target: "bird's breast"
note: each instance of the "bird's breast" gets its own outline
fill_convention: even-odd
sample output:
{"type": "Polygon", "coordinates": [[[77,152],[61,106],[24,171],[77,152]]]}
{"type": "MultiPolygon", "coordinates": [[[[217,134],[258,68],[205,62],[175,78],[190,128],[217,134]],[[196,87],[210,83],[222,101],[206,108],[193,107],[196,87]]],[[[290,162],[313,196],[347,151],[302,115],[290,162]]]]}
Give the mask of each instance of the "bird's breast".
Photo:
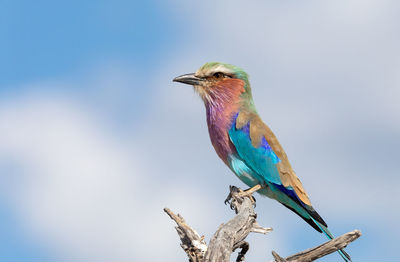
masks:
{"type": "Polygon", "coordinates": [[[232,154],[232,152],[231,143],[229,139],[228,132],[219,127],[212,124],[213,125],[209,125],[209,133],[211,142],[216,152],[221,159],[226,163],[227,163],[227,159],[228,155],[232,154]]]}
{"type": "Polygon", "coordinates": [[[207,121],[209,134],[211,142],[216,152],[221,159],[228,165],[228,156],[236,152],[236,150],[229,138],[229,130],[233,122],[232,116],[232,112],[227,112],[215,110],[211,109],[207,110],[207,121]]]}

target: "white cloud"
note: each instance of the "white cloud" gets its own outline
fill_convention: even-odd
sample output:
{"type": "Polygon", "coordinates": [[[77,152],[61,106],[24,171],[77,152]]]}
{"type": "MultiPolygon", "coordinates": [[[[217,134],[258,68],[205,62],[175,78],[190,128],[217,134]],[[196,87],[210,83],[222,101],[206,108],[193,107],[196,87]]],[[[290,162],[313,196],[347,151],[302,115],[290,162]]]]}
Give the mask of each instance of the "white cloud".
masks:
{"type": "Polygon", "coordinates": [[[166,257],[173,260],[183,256],[183,252],[179,251],[178,239],[172,223],[162,210],[165,205],[172,204],[189,213],[196,214],[198,220],[206,220],[206,215],[198,210],[206,210],[207,196],[202,198],[203,202],[196,199],[196,189],[188,185],[174,184],[182,190],[165,190],[170,184],[157,184],[157,174],[149,172],[151,164],[128,142],[112,134],[102,121],[68,99],[56,96],[45,96],[27,95],[12,99],[0,106],[0,159],[1,178],[3,182],[0,193],[2,197],[15,207],[17,213],[25,223],[25,230],[47,245],[59,255],[61,261],[108,261],[159,260],[166,257]],[[10,179],[5,168],[10,161],[19,166],[18,171],[13,173],[14,178],[10,179]],[[149,252],[149,248],[155,245],[163,252],[149,252]],[[160,196],[158,192],[169,193],[160,196]]]}
{"type": "Polygon", "coordinates": [[[118,254],[124,250],[117,244],[117,239],[130,237],[130,228],[125,221],[126,217],[132,217],[133,210],[125,206],[130,202],[134,203],[134,189],[140,181],[137,172],[143,172],[140,159],[135,153],[128,151],[104,133],[105,128],[94,121],[81,109],[67,100],[56,97],[41,97],[30,96],[10,101],[0,109],[0,134],[1,155],[14,159],[22,166],[24,171],[20,175],[18,183],[11,185],[14,190],[5,196],[18,207],[18,212],[26,218],[27,227],[50,243],[65,248],[64,252],[72,254],[87,255],[97,249],[102,249],[114,244],[115,248],[106,250],[118,254]],[[90,244],[92,248],[85,246],[90,244]]]}

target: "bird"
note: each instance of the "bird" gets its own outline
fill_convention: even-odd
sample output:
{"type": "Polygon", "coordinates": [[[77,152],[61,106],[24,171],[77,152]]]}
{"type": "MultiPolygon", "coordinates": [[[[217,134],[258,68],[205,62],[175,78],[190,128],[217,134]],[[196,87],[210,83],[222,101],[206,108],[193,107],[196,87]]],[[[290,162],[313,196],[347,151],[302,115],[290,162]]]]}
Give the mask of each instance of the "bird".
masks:
{"type": "MultiPolygon", "coordinates": [[[[192,85],[205,104],[207,125],[211,142],[218,156],[238,178],[251,188],[248,190],[276,200],[299,216],[317,231],[324,234],[329,239],[335,238],[328,229],[327,224],[312,206],[310,199],[303,186],[293,169],[283,148],[274,133],[262,120],[257,111],[254,103],[248,74],[242,69],[234,65],[220,62],[208,62],[202,66],[194,73],[186,74],[176,77],[172,81],[192,85]]],[[[339,253],[346,262],[351,261],[350,256],[343,250],[338,250],[339,253]]]]}

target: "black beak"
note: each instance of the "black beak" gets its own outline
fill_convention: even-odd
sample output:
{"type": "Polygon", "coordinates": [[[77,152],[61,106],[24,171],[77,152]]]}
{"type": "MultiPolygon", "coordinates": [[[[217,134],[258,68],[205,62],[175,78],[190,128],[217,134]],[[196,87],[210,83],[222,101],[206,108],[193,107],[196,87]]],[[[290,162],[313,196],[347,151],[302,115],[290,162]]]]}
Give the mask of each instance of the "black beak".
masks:
{"type": "Polygon", "coordinates": [[[194,85],[200,85],[203,80],[204,79],[195,76],[194,73],[190,73],[192,74],[187,74],[179,76],[173,79],[174,82],[180,82],[185,84],[194,85]]]}

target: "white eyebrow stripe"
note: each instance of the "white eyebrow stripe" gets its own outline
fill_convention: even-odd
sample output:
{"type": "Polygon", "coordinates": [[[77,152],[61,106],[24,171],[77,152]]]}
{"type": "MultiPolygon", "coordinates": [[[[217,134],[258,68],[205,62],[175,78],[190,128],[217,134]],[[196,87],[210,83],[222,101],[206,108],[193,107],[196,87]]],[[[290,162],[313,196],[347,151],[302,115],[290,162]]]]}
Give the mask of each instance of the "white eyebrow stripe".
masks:
{"type": "Polygon", "coordinates": [[[211,69],[208,73],[210,75],[211,75],[218,72],[222,72],[222,73],[230,75],[234,73],[229,69],[221,65],[220,65],[216,67],[211,69]]]}
{"type": "Polygon", "coordinates": [[[218,65],[218,66],[211,68],[207,70],[202,68],[198,70],[195,74],[196,76],[203,77],[211,76],[215,73],[219,72],[223,73],[227,75],[234,75],[234,72],[231,70],[227,68],[222,65],[218,65]]]}

